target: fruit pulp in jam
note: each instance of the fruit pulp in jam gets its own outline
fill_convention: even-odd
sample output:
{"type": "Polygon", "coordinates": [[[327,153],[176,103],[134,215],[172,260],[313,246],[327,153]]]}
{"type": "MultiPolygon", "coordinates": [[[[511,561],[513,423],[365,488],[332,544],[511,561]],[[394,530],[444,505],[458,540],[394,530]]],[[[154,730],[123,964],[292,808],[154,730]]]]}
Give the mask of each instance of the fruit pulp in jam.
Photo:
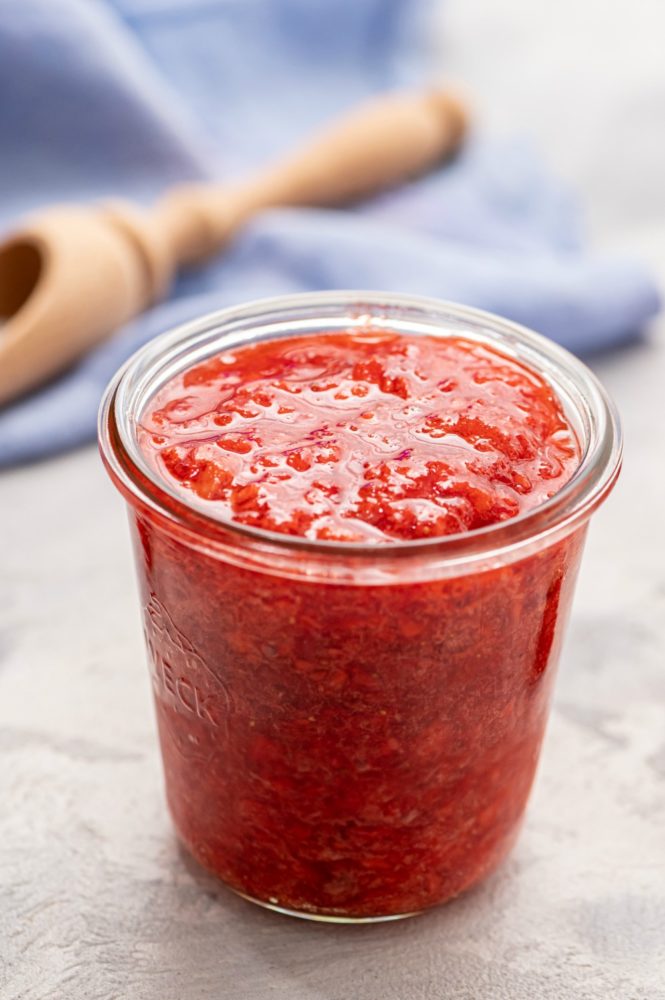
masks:
{"type": "Polygon", "coordinates": [[[139,443],[156,476],[180,501],[225,523],[293,537],[293,567],[284,574],[226,557],[139,509],[133,520],[168,799],[179,834],[196,858],[231,886],[258,901],[300,913],[353,919],[388,916],[421,910],[457,894],[497,866],[515,837],[534,774],[547,713],[552,676],[582,543],[582,530],[519,559],[450,574],[393,572],[358,579],[308,572],[308,550],[296,541],[326,542],[334,560],[335,543],[356,544],[368,563],[373,550],[485,528],[533,510],[563,486],[579,463],[580,446],[549,383],[517,361],[472,340],[366,331],[280,338],[225,351],[177,375],[154,396],[141,422],[139,443]]]}

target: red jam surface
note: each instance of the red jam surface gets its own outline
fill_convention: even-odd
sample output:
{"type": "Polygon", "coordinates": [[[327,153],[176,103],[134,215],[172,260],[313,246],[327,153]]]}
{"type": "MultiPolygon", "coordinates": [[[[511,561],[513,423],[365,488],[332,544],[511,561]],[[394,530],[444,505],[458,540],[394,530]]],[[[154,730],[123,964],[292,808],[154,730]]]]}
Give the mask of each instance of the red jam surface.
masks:
{"type": "Polygon", "coordinates": [[[176,378],[159,394],[143,424],[142,447],[153,458],[161,475],[193,498],[206,501],[222,517],[253,527],[316,539],[386,543],[471,530],[513,517],[542,503],[563,485],[578,463],[578,447],[558,401],[545,381],[515,361],[468,340],[346,333],[266,341],[215,356],[176,378]]]}
{"type": "MultiPolygon", "coordinates": [[[[289,573],[219,550],[137,505],[133,525],[168,799],[180,837],[199,861],[237,890],[264,903],[303,913],[356,918],[412,913],[450,898],[491,872],[511,847],[528,797],[544,729],[552,678],[583,539],[582,529],[521,559],[438,579],[395,561],[385,578],[331,579],[307,569],[312,557],[299,550],[289,573]]],[[[378,543],[470,530],[508,518],[541,503],[570,476],[578,460],[578,446],[555,397],[539,377],[508,358],[466,341],[346,334],[277,340],[220,355],[186,372],[162,389],[144,423],[141,442],[148,458],[183,498],[236,522],[294,535],[378,543]]]]}

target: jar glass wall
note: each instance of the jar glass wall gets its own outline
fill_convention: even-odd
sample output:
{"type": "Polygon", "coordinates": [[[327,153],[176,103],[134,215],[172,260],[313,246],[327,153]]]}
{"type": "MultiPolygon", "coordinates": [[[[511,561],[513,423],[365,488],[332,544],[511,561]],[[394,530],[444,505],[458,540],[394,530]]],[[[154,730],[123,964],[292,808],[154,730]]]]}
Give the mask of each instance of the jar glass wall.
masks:
{"type": "Polygon", "coordinates": [[[577,359],[537,335],[488,314],[439,302],[373,293],[324,293],[259,302],[204,318],[155,340],[131,359],[109,388],[100,416],[100,442],[107,468],[129,505],[169,805],[179,836],[195,857],[236,891],[267,906],[320,919],[354,920],[386,919],[419,911],[453,897],[496,867],[515,840],[534,775],[547,716],[553,677],[589,517],[612,487],[620,468],[620,438],[614,410],[595,378],[577,359]],[[462,337],[499,349],[536,371],[552,385],[580,442],[581,464],[566,486],[544,504],[516,518],[470,533],[382,545],[315,541],[263,531],[211,516],[203,501],[180,495],[151,469],[138,447],[137,430],[152,398],[175,375],[221,350],[267,338],[368,328],[413,334],[462,337]]]}

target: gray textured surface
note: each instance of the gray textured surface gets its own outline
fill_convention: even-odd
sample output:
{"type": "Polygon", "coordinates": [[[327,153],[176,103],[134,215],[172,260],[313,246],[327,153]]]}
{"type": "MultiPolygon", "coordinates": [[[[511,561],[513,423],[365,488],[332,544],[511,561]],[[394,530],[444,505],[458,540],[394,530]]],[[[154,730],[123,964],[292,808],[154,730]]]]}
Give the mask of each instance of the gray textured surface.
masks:
{"type": "MultiPolygon", "coordinates": [[[[665,356],[661,327],[647,344],[596,363],[623,411],[627,440],[626,471],[612,498],[595,520],[586,553],[539,777],[521,840],[509,863],[489,882],[452,905],[405,923],[353,928],[310,925],[264,912],[226,892],[189,864],[176,847],[166,816],[123,509],[90,450],[4,476],[0,482],[0,995],[4,1000],[195,1000],[214,997],[249,1000],[665,1000],[665,471],[662,421],[665,356]]],[[[665,274],[665,216],[608,204],[572,154],[562,166],[577,174],[591,197],[596,230],[641,245],[665,274]]],[[[452,38],[468,44],[476,24],[474,59],[452,54],[493,109],[490,80],[482,55],[490,56],[494,37],[484,21],[481,0],[452,3],[452,38]]],[[[525,0],[505,4],[504,30],[524,34],[525,0]]],[[[516,56],[514,120],[529,120],[528,99],[517,94],[521,53],[516,56]]],[[[663,97],[638,70],[638,48],[631,77],[648,85],[656,106],[663,97]]],[[[646,206],[650,192],[632,187],[625,196],[646,206]]],[[[529,38],[546,53],[534,23],[529,38]]],[[[665,140],[653,155],[665,167],[665,140]]],[[[579,124],[578,154],[583,159],[585,137],[579,124]]]]}

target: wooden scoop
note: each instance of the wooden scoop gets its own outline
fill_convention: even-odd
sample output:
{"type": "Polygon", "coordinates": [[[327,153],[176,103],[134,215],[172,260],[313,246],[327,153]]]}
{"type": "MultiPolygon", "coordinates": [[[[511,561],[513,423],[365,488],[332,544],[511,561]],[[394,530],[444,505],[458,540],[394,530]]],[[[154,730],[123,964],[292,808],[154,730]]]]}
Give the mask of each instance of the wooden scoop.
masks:
{"type": "Polygon", "coordinates": [[[306,205],[330,206],[352,201],[395,185],[434,166],[457,149],[466,130],[466,114],[459,101],[445,92],[434,91],[412,94],[394,94],[376,99],[338,120],[290,156],[242,184],[217,186],[205,184],[176,187],[148,211],[123,203],[86,206],[60,205],[34,215],[0,247],[0,316],[7,321],[0,329],[0,406],[64,370],[91,347],[166,293],[178,267],[202,261],[219,251],[250,216],[267,207],[306,205]]]}

